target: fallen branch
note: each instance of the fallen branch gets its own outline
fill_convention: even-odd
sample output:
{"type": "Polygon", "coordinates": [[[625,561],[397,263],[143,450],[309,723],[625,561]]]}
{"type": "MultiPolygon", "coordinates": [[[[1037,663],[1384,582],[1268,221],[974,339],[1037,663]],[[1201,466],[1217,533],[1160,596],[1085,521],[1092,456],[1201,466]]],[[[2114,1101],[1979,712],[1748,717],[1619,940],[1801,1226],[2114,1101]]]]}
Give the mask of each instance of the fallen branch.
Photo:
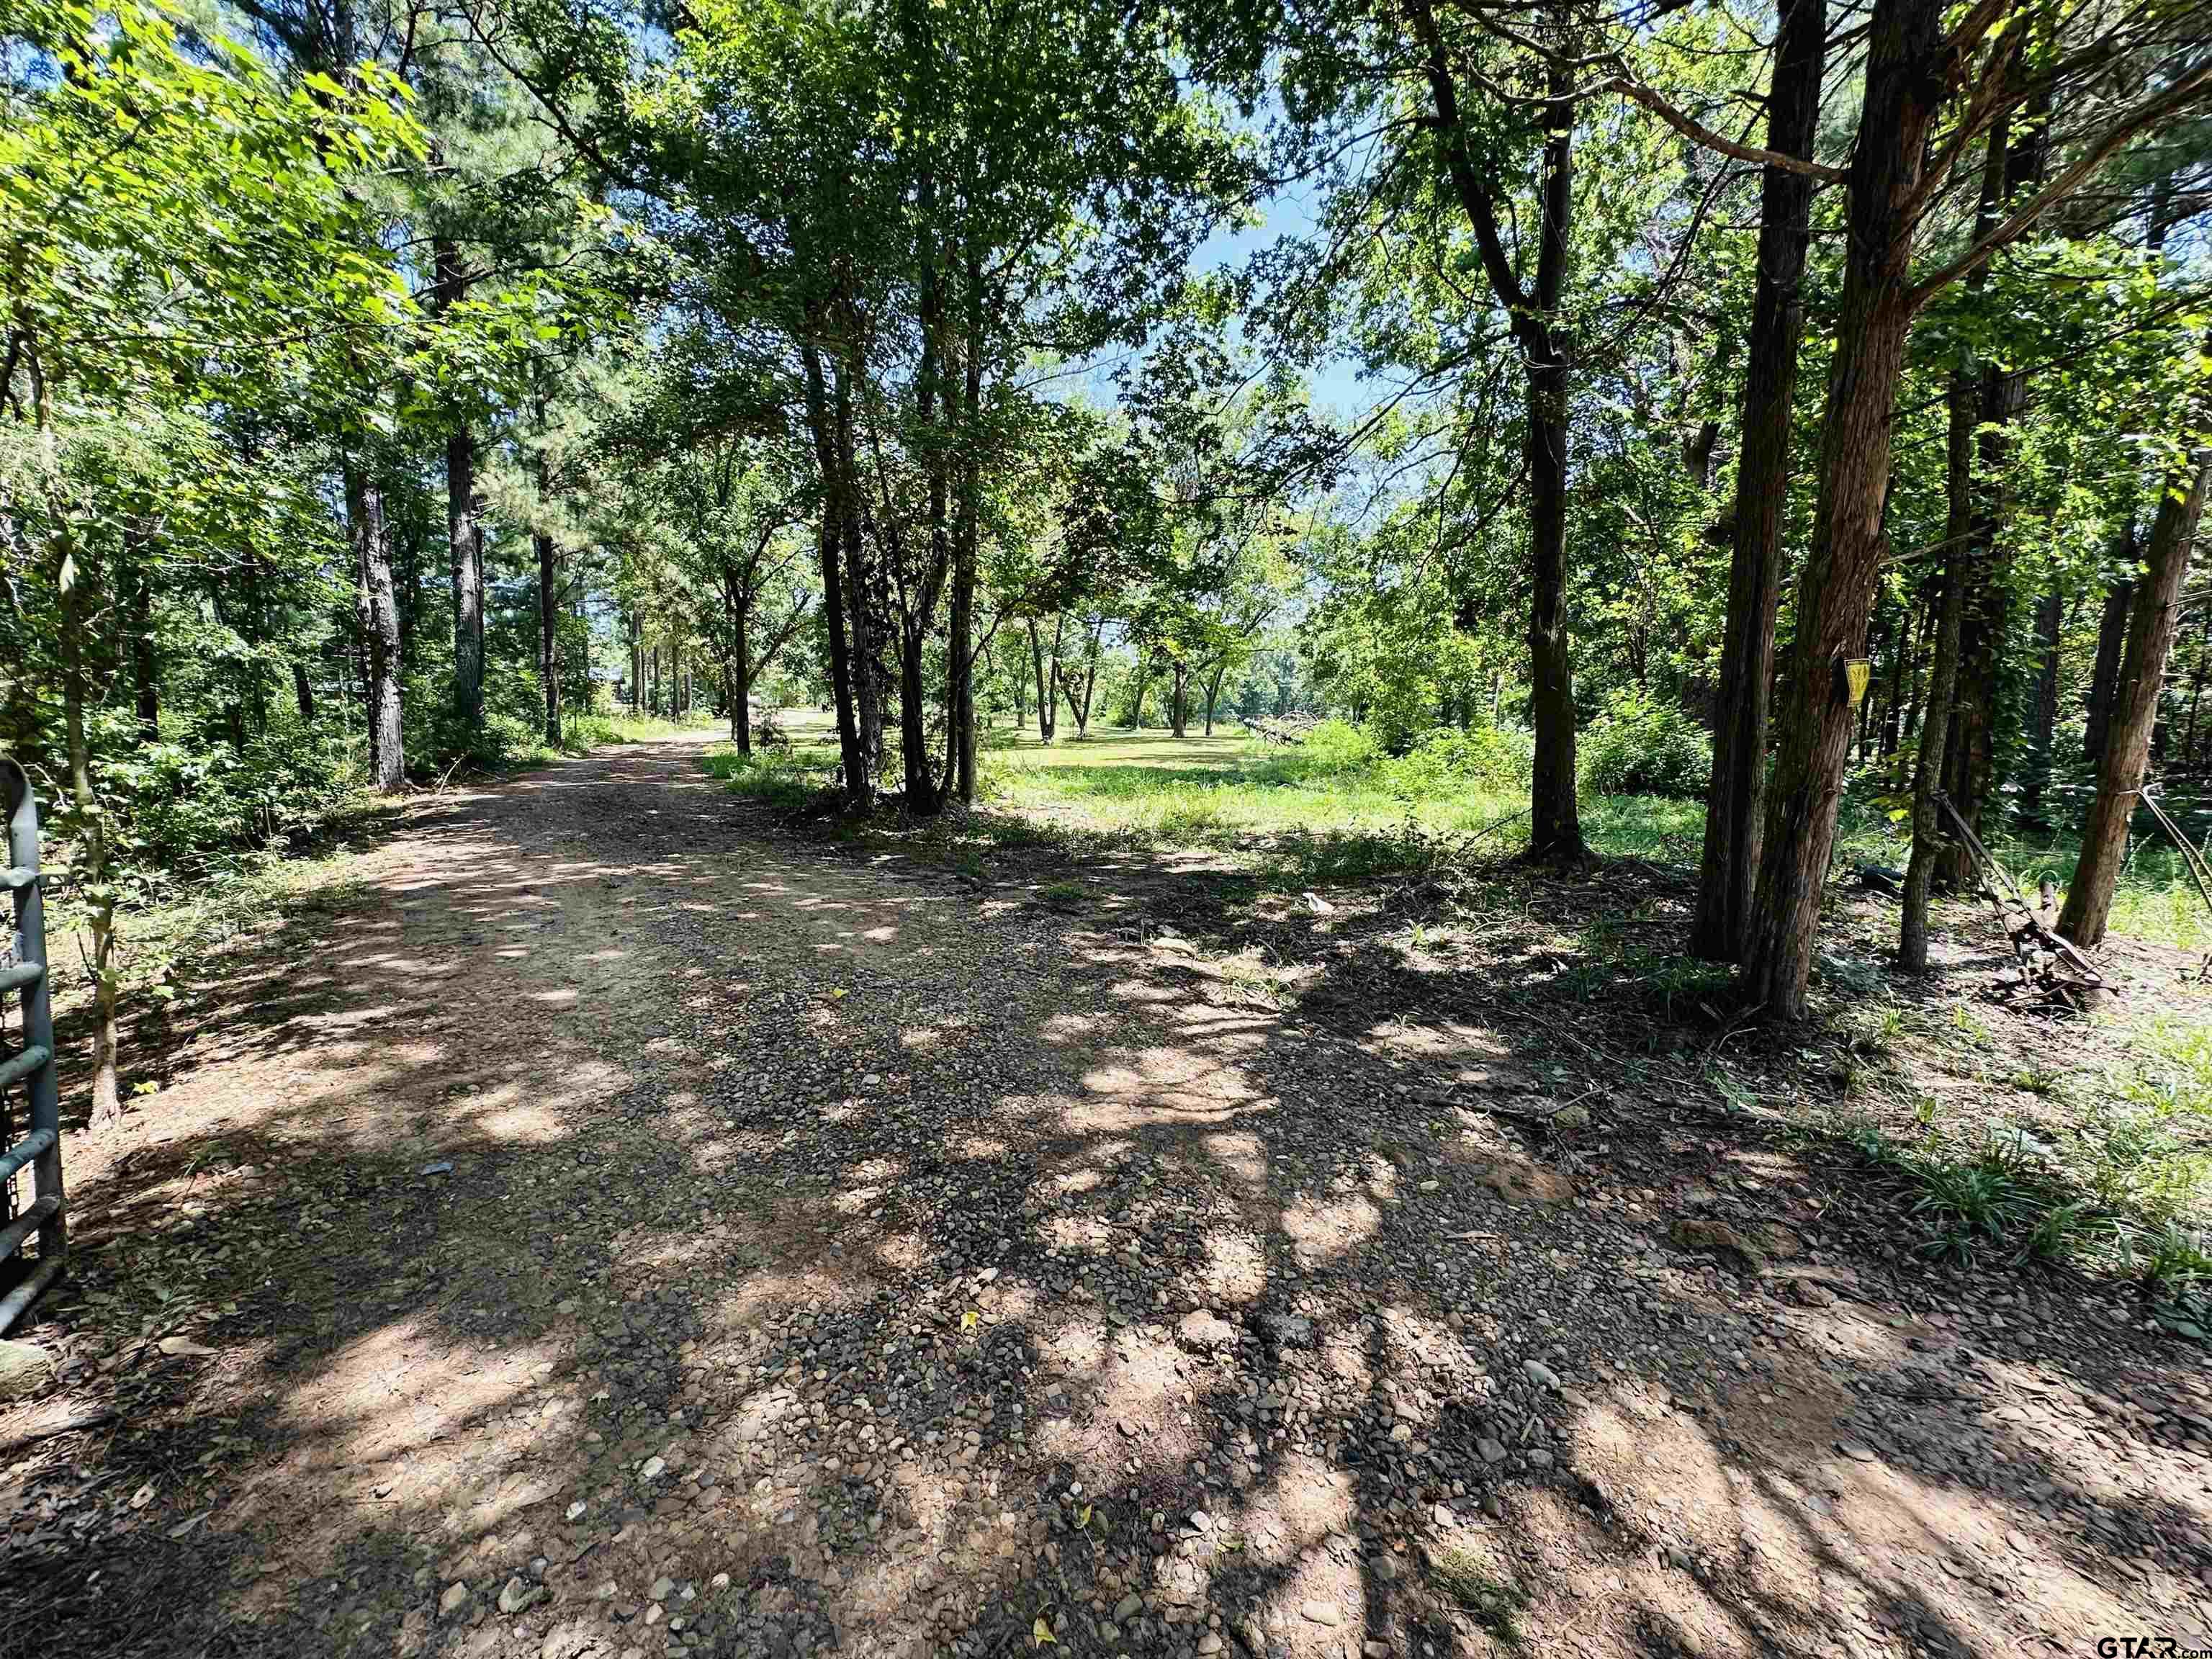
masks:
{"type": "Polygon", "coordinates": [[[116,1419],[119,1413],[112,1408],[67,1419],[57,1425],[22,1431],[0,1442],[0,1459],[5,1459],[46,1440],[95,1427],[116,1419]]]}
{"type": "Polygon", "coordinates": [[[2097,969],[2072,943],[2052,933],[2043,925],[2038,909],[2029,905],[2023,893],[1990,854],[1944,793],[1937,790],[1934,799],[1947,813],[1978,865],[1994,881],[1984,880],[1984,889],[2003,915],[2003,900],[1996,885],[2001,883],[2021,914],[2021,925],[2015,929],[2006,916],[2008,935],[2014,939],[2016,953],[2021,953],[2018,940],[2024,935],[2057,958],[2066,961],[2086,976],[2087,988],[2108,989],[2097,969]]]}

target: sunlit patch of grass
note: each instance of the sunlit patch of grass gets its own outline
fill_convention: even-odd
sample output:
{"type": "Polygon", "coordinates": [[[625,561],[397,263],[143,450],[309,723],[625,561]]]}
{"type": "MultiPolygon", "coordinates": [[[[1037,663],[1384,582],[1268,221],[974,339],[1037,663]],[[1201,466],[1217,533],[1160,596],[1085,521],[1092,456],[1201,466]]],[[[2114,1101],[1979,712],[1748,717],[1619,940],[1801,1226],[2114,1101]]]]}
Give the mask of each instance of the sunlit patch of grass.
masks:
{"type": "Polygon", "coordinates": [[[572,755],[607,744],[645,742],[673,736],[698,733],[720,727],[724,723],[708,714],[681,721],[650,715],[637,716],[617,713],[571,715],[564,725],[562,748],[572,755]]]}
{"type": "MultiPolygon", "coordinates": [[[[1212,737],[1097,726],[1082,739],[1064,726],[1053,744],[1002,724],[981,733],[981,811],[937,833],[979,849],[1060,846],[1073,853],[1194,848],[1266,868],[1286,883],[1355,883],[1457,875],[1518,853],[1528,844],[1526,791],[1497,786],[1498,773],[1457,774],[1414,756],[1391,757],[1356,731],[1337,723],[1339,741],[1288,746],[1266,744],[1224,724],[1212,737]]],[[[1579,803],[1585,839],[1599,856],[1691,867],[1701,846],[1705,805],[1698,799],[1587,795],[1579,803]]],[[[2146,845],[2124,877],[2112,923],[2118,931],[2193,948],[2212,948],[2212,934],[2171,850],[2146,845]]],[[[1902,866],[1908,850],[1900,830],[1866,800],[1847,794],[1838,823],[1835,868],[1902,866]]],[[[781,717],[794,744],[788,755],[811,766],[822,789],[834,781],[834,733],[818,711],[790,711],[781,717]]],[[[2008,841],[1996,855],[2030,887],[2040,874],[2070,875],[2072,854],[2008,841]]],[[[742,788],[787,799],[794,776],[771,757],[742,779],[726,772],[742,788]]],[[[1862,995],[1878,970],[1868,966],[1844,988],[1862,995]]],[[[1826,978],[1856,967],[1829,955],[1821,964],[1826,978]]]]}
{"type": "Polygon", "coordinates": [[[834,757],[813,748],[758,750],[743,756],[732,746],[716,746],[707,750],[703,763],[711,775],[723,781],[733,792],[764,800],[781,810],[796,811],[835,790],[837,775],[834,757]]]}

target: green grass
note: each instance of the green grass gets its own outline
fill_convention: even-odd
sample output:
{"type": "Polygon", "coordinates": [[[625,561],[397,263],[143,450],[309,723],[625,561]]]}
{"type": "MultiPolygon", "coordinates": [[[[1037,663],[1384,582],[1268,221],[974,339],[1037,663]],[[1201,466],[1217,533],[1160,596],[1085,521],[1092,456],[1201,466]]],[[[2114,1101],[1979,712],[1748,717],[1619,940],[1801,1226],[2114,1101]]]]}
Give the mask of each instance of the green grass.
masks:
{"type": "MultiPolygon", "coordinates": [[[[1103,732],[1046,747],[1027,738],[989,749],[984,775],[996,803],[1025,817],[1091,831],[1132,845],[1180,845],[1228,852],[1264,853],[1312,879],[1356,880],[1366,876],[1428,872],[1471,853],[1510,853],[1526,842],[1526,793],[1408,774],[1384,760],[1330,769],[1302,765],[1299,754],[1237,733],[1177,740],[1162,731],[1103,732]]],[[[1601,854],[1680,861],[1693,859],[1704,823],[1701,802],[1599,795],[1583,801],[1584,834],[1601,854]]]]}
{"type": "MultiPolygon", "coordinates": [[[[988,811],[951,832],[966,859],[1003,849],[1057,846],[1078,857],[1105,850],[1200,848],[1264,865],[1284,883],[1332,883],[1440,876],[1526,846],[1526,788],[1498,781],[1495,769],[1462,774],[1421,755],[1391,758],[1357,738],[1289,747],[1267,744],[1235,727],[1178,739],[1164,731],[1095,728],[1086,739],[1065,732],[1053,745],[1002,725],[983,733],[982,782],[988,811]]],[[[1598,855],[1689,866],[1698,860],[1705,809],[1698,799],[1585,794],[1581,805],[1584,836],[1598,855]]],[[[2172,849],[2145,842],[2130,862],[2114,903],[2113,930],[2190,950],[2212,949],[2212,925],[2172,849]]],[[[834,730],[818,710],[782,713],[793,746],[744,761],[718,750],[709,763],[736,787],[794,806],[835,781],[834,730]]],[[[1910,853],[1905,836],[1875,805],[1846,796],[1833,866],[1844,872],[1862,862],[1901,867],[1910,853]]],[[[2002,842],[1995,853],[2030,895],[2042,875],[2070,876],[2073,849],[2051,843],[2002,842]]]]}
{"type": "MultiPolygon", "coordinates": [[[[1919,1254],[1966,1264],[1983,1258],[2057,1261],[2139,1279],[2154,1296],[2170,1300],[2212,1294],[2212,1263],[2205,1242],[2212,1224],[2212,1030],[2161,1017],[2138,1038],[2118,1076],[2100,1079],[2061,1131],[1996,1127],[1966,1146],[1942,1134],[1931,1102],[1924,1103],[1916,1139],[1904,1140],[1863,1124],[1848,1131],[1872,1171],[1898,1190],[1919,1254]]],[[[2056,1095],[2061,1080],[2039,1074],[2037,1094],[2056,1095]]]]}
{"type": "Polygon", "coordinates": [[[1437,1589],[1503,1645],[1517,1646],[1522,1636],[1517,1615],[1528,1606],[1525,1594],[1511,1584],[1492,1578],[1475,1555],[1458,1547],[1448,1546],[1437,1550],[1430,1560],[1429,1575],[1437,1589]]]}
{"type": "Polygon", "coordinates": [[[501,749],[501,763],[504,768],[543,765],[562,757],[581,756],[602,746],[647,741],[684,734],[696,734],[721,729],[722,721],[703,711],[693,718],[679,721],[651,715],[634,716],[620,713],[569,714],[564,719],[562,742],[557,750],[536,732],[511,738],[501,749]]]}

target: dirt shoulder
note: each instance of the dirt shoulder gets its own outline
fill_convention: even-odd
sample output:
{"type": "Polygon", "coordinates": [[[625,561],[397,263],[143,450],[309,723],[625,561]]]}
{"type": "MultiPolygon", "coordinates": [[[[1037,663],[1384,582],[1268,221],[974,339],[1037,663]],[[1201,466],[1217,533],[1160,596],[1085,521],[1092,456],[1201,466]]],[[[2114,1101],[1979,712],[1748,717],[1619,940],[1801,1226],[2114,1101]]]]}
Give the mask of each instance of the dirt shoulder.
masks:
{"type": "Polygon", "coordinates": [[[2087,1652],[2106,1634],[2212,1644],[2212,1407],[2199,1349],[2162,1335],[2124,1297],[2030,1274],[1936,1274],[1884,1248],[1784,1137],[1625,1079],[1571,1019],[1534,1025],[1504,991],[1547,965],[1545,916],[1523,914],[1481,963],[1407,952],[1314,908],[1236,934],[1133,869],[1073,872],[1101,892],[1083,905],[797,845],[705,775],[691,742],[629,747],[428,804],[173,1012],[153,1095],[119,1133],[70,1141],[77,1261],[33,1332],[64,1367],[48,1397],[0,1412],[0,1652],[593,1656],[846,1653],[1470,1654],[1518,1644],[1603,1656],[2087,1652]],[[1545,1113],[1572,1102],[1590,1117],[1570,1133],[1545,1113]]]}

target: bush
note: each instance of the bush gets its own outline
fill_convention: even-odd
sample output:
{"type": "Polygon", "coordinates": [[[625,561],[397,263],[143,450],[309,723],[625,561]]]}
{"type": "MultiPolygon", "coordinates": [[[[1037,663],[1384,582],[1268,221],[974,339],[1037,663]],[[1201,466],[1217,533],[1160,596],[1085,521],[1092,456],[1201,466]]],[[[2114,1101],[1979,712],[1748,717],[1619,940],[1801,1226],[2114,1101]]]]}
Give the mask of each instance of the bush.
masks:
{"type": "Polygon", "coordinates": [[[155,881],[158,871],[204,875],[265,845],[313,833],[356,796],[362,781],[343,736],[327,723],[313,732],[283,727],[252,740],[240,750],[222,743],[191,747],[171,742],[145,745],[106,759],[105,775],[113,793],[117,820],[112,847],[118,877],[127,886],[155,881]]]}
{"type": "Polygon", "coordinates": [[[1316,726],[1298,747],[1297,758],[1303,769],[1312,774],[1334,774],[1361,770],[1375,763],[1381,751],[1374,736],[1366,729],[1340,719],[1329,719],[1316,726]]]}
{"type": "Polygon", "coordinates": [[[1711,737],[1681,709],[1632,693],[1617,694],[1605,712],[1582,734],[1578,745],[1578,768],[1583,788],[1600,794],[1646,794],[1687,798],[1705,793],[1711,779],[1712,759],[1711,737]]]}
{"type": "Polygon", "coordinates": [[[1382,769],[1385,783],[1395,793],[1415,798],[1474,790],[1505,794],[1525,793],[1532,780],[1534,744],[1532,735],[1523,730],[1478,726],[1467,730],[1438,727],[1421,736],[1407,752],[1387,762],[1382,769]]]}

